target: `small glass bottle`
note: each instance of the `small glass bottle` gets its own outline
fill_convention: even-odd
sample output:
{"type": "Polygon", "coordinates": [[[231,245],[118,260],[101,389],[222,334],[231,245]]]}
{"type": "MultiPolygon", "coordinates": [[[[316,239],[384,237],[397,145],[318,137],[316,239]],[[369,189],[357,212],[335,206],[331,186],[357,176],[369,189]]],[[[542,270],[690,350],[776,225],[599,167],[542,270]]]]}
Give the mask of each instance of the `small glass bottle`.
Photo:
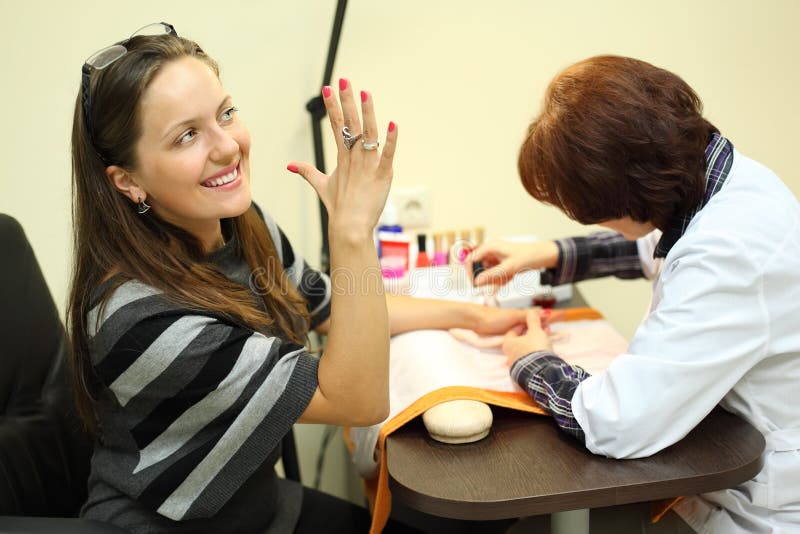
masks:
{"type": "Polygon", "coordinates": [[[552,290],[552,286],[542,286],[539,292],[533,297],[532,301],[532,305],[541,307],[546,309],[553,308],[557,302],[556,297],[552,290]]]}

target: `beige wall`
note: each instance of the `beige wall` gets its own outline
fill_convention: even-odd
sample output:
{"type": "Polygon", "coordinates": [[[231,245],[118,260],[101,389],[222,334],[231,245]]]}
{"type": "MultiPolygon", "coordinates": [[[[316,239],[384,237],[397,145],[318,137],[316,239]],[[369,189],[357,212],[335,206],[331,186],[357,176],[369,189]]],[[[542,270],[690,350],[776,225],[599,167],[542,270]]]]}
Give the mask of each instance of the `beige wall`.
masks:
{"type": "MultiPolygon", "coordinates": [[[[526,232],[549,238],[585,231],[552,209],[540,206],[526,196],[515,175],[515,155],[526,125],[538,108],[545,85],[560,68],[592,54],[611,53],[635,56],[680,73],[705,100],[707,116],[744,152],[771,167],[800,195],[800,177],[789,159],[795,156],[800,109],[797,104],[800,3],[793,0],[752,1],[732,0],[655,2],[636,0],[550,2],[511,0],[496,2],[350,0],[334,77],[348,76],[358,88],[373,90],[383,126],[391,119],[399,124],[401,135],[396,167],[396,186],[430,186],[436,227],[485,226],[491,236],[526,232]]],[[[198,40],[221,64],[224,84],[233,95],[253,135],[254,199],[273,212],[299,249],[315,259],[320,240],[315,198],[309,187],[283,169],[288,159],[313,159],[305,101],[318,92],[335,4],[333,0],[190,2],[140,0],[135,2],[0,0],[0,48],[4,57],[0,98],[5,126],[0,129],[0,211],[18,217],[29,235],[60,308],[64,307],[69,274],[70,234],[69,138],[72,110],[83,60],[95,50],[120,39],[146,23],[163,19],[174,24],[180,34],[198,40]]],[[[580,290],[627,335],[633,332],[649,296],[647,283],[608,280],[583,283],[580,290]]],[[[328,137],[328,162],[333,163],[332,145],[328,137]]]]}

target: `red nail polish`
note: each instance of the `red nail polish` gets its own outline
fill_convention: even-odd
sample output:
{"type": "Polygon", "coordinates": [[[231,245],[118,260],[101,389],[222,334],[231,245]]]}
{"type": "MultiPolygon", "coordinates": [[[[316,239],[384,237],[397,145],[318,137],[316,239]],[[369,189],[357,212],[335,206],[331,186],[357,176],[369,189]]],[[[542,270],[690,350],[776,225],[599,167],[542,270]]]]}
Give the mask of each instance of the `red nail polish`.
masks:
{"type": "Polygon", "coordinates": [[[292,164],[288,164],[290,165],[287,165],[287,170],[291,171],[289,172],[298,173],[299,171],[299,170],[297,166],[292,164]]]}
{"type": "Polygon", "coordinates": [[[361,102],[363,103],[367,101],[368,96],[367,92],[363,91],[360,92],[361,98],[361,102]]]}
{"type": "Polygon", "coordinates": [[[342,78],[340,78],[339,83],[339,90],[342,91],[346,89],[347,89],[348,83],[348,82],[346,79],[342,78]]]}
{"type": "Polygon", "coordinates": [[[324,98],[326,98],[330,97],[331,93],[331,88],[328,86],[324,86],[322,89],[322,93],[324,98]]]}
{"type": "Polygon", "coordinates": [[[391,120],[388,127],[388,131],[391,132],[392,132],[395,130],[396,126],[396,124],[392,121],[391,120]]]}

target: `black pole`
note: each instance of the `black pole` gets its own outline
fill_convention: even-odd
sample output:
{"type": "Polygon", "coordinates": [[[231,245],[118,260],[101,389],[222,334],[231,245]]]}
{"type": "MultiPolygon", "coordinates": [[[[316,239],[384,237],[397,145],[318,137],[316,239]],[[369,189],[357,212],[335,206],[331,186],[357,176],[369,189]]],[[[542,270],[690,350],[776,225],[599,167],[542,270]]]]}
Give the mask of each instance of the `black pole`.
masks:
{"type": "MultiPolygon", "coordinates": [[[[311,123],[316,166],[322,173],[326,172],[321,126],[321,121],[326,117],[326,110],[322,96],[318,94],[307,102],[306,109],[311,113],[311,123]]],[[[341,32],[347,0],[338,0],[329,46],[322,86],[329,86],[341,32]]],[[[289,430],[282,440],[283,452],[282,458],[286,477],[300,482],[300,474],[293,429],[289,430]]],[[[328,231],[328,212],[320,199],[319,207],[322,241],[320,261],[320,267],[323,272],[330,274],[330,261],[328,231]]],[[[318,480],[325,448],[328,442],[325,438],[318,458],[316,487],[318,487],[318,480]]]]}
{"type": "MultiPolygon", "coordinates": [[[[327,115],[322,96],[318,94],[306,103],[306,109],[310,112],[315,156],[315,165],[321,172],[326,173],[324,151],[321,129],[321,121],[327,115]]],[[[331,77],[340,38],[347,0],[338,0],[329,46],[327,59],[322,83],[323,87],[330,85],[331,77]]],[[[329,241],[328,236],[328,213],[323,203],[319,200],[319,206],[322,240],[320,263],[321,270],[330,273],[329,241]]]]}

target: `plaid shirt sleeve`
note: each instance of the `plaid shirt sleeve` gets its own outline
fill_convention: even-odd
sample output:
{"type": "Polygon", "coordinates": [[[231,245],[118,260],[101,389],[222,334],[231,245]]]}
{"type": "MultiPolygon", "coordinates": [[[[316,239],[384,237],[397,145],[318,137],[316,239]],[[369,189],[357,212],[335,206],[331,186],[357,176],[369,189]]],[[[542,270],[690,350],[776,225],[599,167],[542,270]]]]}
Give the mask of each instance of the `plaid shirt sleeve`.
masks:
{"type": "Polygon", "coordinates": [[[578,385],[591,375],[579,366],[572,366],[551,352],[547,351],[537,351],[519,359],[514,363],[511,369],[512,378],[543,408],[551,414],[560,428],[583,443],[585,442],[585,434],[575,418],[572,411],[571,402],[578,385]]]}
{"type": "Polygon", "coordinates": [[[645,276],[641,266],[636,241],[629,241],[616,232],[598,232],[585,237],[568,238],[556,241],[559,251],[559,259],[556,268],[546,270],[542,275],[542,283],[549,285],[558,285],[611,275],[624,279],[640,278],[645,276]]]}

